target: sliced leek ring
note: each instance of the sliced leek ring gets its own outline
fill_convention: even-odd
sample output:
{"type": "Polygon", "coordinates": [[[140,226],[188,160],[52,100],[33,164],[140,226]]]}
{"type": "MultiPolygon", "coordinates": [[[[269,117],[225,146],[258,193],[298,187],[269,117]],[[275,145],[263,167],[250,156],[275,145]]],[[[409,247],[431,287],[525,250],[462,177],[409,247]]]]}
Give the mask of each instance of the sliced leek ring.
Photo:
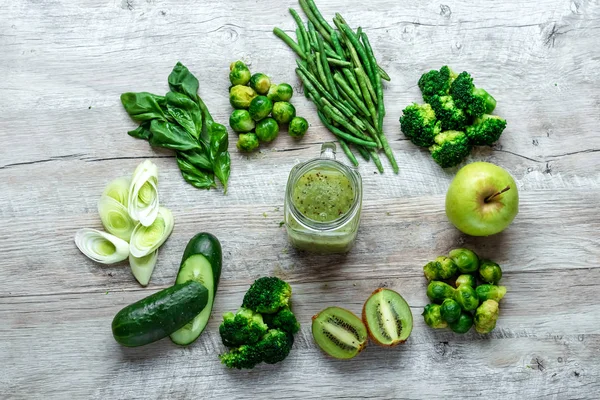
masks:
{"type": "Polygon", "coordinates": [[[158,254],[158,249],[143,257],[139,258],[129,255],[129,261],[132,273],[135,278],[142,286],[146,286],[149,282],[154,269],[157,262],[158,254]]]}
{"type": "Polygon", "coordinates": [[[111,234],[94,229],[86,228],[78,230],[75,236],[75,243],[81,252],[89,258],[99,263],[106,264],[111,264],[123,261],[129,257],[129,246],[127,242],[111,234]]]}
{"type": "Polygon", "coordinates": [[[128,202],[128,211],[131,218],[135,221],[139,221],[142,225],[147,227],[152,225],[158,214],[159,203],[158,188],[158,169],[156,165],[148,160],[146,160],[138,165],[133,175],[129,191],[128,202]]]}
{"type": "Polygon", "coordinates": [[[98,203],[98,212],[104,227],[107,232],[129,243],[129,241],[136,224],[130,217],[127,208],[121,203],[113,198],[103,194],[98,203]]]}
{"type": "Polygon", "coordinates": [[[131,236],[129,247],[129,251],[133,257],[141,258],[148,255],[160,247],[165,242],[172,232],[174,224],[173,216],[170,210],[164,207],[159,207],[157,216],[153,223],[147,227],[139,223],[134,229],[131,236]]]}

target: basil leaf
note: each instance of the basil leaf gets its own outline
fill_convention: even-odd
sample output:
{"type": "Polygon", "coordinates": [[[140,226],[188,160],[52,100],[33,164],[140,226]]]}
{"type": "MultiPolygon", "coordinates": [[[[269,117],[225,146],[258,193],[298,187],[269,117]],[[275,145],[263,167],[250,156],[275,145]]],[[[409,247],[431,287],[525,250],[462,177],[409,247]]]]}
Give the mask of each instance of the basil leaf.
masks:
{"type": "Polygon", "coordinates": [[[181,93],[186,95],[190,98],[197,102],[198,100],[198,93],[199,83],[196,77],[182,64],[178,62],[168,77],[169,86],[172,91],[181,93]]]}
{"type": "Polygon", "coordinates": [[[183,94],[175,92],[168,92],[165,97],[167,105],[167,111],[173,118],[177,122],[196,139],[199,139],[202,128],[202,114],[197,103],[192,100],[187,96],[183,94]]]}
{"type": "Polygon", "coordinates": [[[169,119],[162,109],[161,104],[164,104],[164,97],[155,95],[147,92],[140,92],[136,93],[132,92],[122,93],[120,97],[123,105],[128,114],[135,120],[139,122],[148,121],[154,119],[160,119],[167,120],[169,119]]]}
{"type": "Polygon", "coordinates": [[[216,123],[212,123],[209,128],[210,131],[209,158],[212,164],[214,173],[223,185],[225,194],[227,190],[227,184],[230,173],[230,156],[227,150],[228,148],[228,134],[227,129],[223,125],[216,123]]]}
{"type": "Polygon", "coordinates": [[[130,136],[141,139],[149,140],[150,136],[151,136],[150,127],[150,122],[147,121],[138,126],[139,127],[135,129],[127,132],[130,136]]]}
{"type": "Polygon", "coordinates": [[[177,124],[157,119],[151,120],[150,127],[151,135],[149,139],[150,144],[154,146],[183,151],[201,149],[201,147],[197,140],[193,137],[185,130],[177,124]]]}
{"type": "Polygon", "coordinates": [[[213,173],[203,171],[196,168],[190,163],[184,159],[178,153],[177,158],[177,162],[183,177],[190,184],[197,188],[208,189],[216,187],[213,173]]]}
{"type": "Polygon", "coordinates": [[[178,152],[178,156],[191,164],[196,168],[209,171],[213,170],[212,164],[208,158],[207,155],[202,152],[198,151],[188,151],[184,152],[178,152]]]}

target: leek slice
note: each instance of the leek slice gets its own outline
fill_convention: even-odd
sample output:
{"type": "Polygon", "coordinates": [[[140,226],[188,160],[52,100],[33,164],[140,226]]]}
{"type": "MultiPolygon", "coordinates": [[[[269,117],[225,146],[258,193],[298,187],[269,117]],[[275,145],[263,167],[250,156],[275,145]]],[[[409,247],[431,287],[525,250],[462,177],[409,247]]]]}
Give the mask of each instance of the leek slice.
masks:
{"type": "Polygon", "coordinates": [[[149,282],[154,269],[157,262],[158,253],[158,249],[151,253],[146,256],[139,258],[129,255],[129,261],[131,269],[133,275],[136,279],[142,286],[146,286],[149,282]]]}
{"type": "Polygon", "coordinates": [[[80,251],[89,258],[99,263],[106,264],[113,264],[127,259],[129,254],[129,246],[127,242],[115,236],[95,229],[85,228],[78,230],[75,236],[75,242],[80,251]]]}
{"type": "Polygon", "coordinates": [[[140,258],[148,255],[160,247],[165,242],[172,232],[174,224],[173,216],[170,210],[164,207],[159,207],[157,216],[152,225],[146,227],[140,223],[133,230],[130,241],[129,250],[132,256],[140,258]]]}
{"type": "Polygon", "coordinates": [[[127,177],[120,177],[110,182],[105,189],[102,196],[107,196],[114,199],[127,208],[128,204],[129,191],[131,184],[131,178],[127,177]]]}
{"type": "Polygon", "coordinates": [[[127,208],[122,203],[107,195],[103,195],[98,202],[98,212],[102,222],[107,232],[129,243],[129,241],[136,224],[130,217],[127,208]]]}
{"type": "Polygon", "coordinates": [[[156,165],[149,160],[146,160],[138,165],[133,175],[129,191],[128,200],[128,211],[131,218],[135,221],[139,221],[142,225],[147,227],[153,224],[158,214],[159,202],[158,191],[157,187],[158,183],[158,169],[156,165]]]}

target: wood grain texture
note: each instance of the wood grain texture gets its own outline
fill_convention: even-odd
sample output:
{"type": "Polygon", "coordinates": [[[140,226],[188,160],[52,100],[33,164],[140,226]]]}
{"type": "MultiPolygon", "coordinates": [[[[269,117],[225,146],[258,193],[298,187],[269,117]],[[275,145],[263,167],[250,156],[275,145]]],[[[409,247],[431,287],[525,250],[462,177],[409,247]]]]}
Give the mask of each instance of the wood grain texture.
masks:
{"type": "Polygon", "coordinates": [[[384,87],[387,112],[384,127],[401,169],[395,176],[385,160],[386,173],[379,175],[372,163],[360,163],[365,192],[362,222],[356,246],[348,255],[324,257],[300,253],[289,247],[283,227],[283,196],[287,176],[294,163],[314,157],[331,134],[322,127],[294,74],[294,54],[270,32],[275,24],[290,32],[295,25],[286,8],[299,8],[296,2],[134,0],[94,1],[0,1],[0,207],[0,361],[0,399],[57,398],[129,399],[202,397],[211,398],[501,398],[596,399],[600,397],[600,302],[596,293],[600,275],[600,90],[600,50],[600,3],[596,0],[484,1],[321,1],[318,5],[327,19],[340,10],[352,26],[361,26],[369,33],[376,55],[393,80],[384,87]],[[240,155],[232,144],[232,173],[229,193],[197,191],[182,180],[171,151],[155,150],[124,133],[134,126],[120,106],[119,95],[126,91],[166,92],[166,77],[175,63],[182,60],[200,80],[200,93],[216,119],[225,123],[231,110],[227,98],[228,63],[240,58],[253,69],[295,86],[294,106],[311,122],[310,133],[300,142],[283,135],[254,155],[240,155]],[[473,72],[476,84],[487,89],[498,99],[497,113],[508,120],[508,128],[496,146],[476,149],[466,162],[485,160],[501,165],[515,177],[521,194],[520,213],[511,228],[491,239],[463,236],[446,221],[443,195],[458,168],[443,170],[399,133],[398,119],[404,106],[421,98],[416,83],[422,72],[445,64],[473,72]],[[83,258],[72,242],[76,229],[100,226],[95,204],[107,181],[129,173],[146,157],[159,165],[161,201],[174,212],[176,227],[163,248],[149,288],[138,287],[126,264],[102,266],[83,258]],[[220,238],[225,253],[222,280],[209,328],[193,346],[178,348],[166,340],[138,349],[121,349],[111,337],[110,320],[121,307],[173,283],[186,241],[198,231],[210,231],[220,238]],[[503,302],[497,329],[491,335],[465,334],[428,330],[419,315],[427,301],[421,268],[424,263],[456,246],[468,246],[503,265],[509,293],[503,302]],[[289,281],[294,288],[294,308],[303,326],[286,361],[248,371],[228,371],[216,357],[224,349],[216,332],[222,312],[236,310],[248,286],[255,278],[272,273],[289,281]],[[309,317],[329,305],[340,305],[358,313],[366,297],[380,285],[399,290],[412,307],[416,326],[406,345],[389,350],[370,345],[357,359],[343,362],[327,358],[313,345],[309,317]]]}

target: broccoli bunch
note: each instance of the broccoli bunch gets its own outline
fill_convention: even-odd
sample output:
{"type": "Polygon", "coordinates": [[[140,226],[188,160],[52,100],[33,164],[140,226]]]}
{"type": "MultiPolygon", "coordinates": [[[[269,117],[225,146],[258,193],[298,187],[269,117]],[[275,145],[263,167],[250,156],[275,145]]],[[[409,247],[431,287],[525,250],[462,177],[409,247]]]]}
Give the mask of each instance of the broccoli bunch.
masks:
{"type": "Polygon", "coordinates": [[[401,129],[407,138],[416,145],[422,147],[428,147],[433,158],[442,168],[452,167],[459,164],[470,152],[473,145],[491,145],[499,139],[506,126],[506,121],[502,118],[491,114],[496,106],[496,100],[484,89],[474,87],[472,76],[467,72],[456,73],[447,66],[442,66],[439,71],[434,70],[424,73],[418,81],[418,85],[421,90],[425,104],[411,104],[403,110],[403,114],[400,118],[401,129]]]}
{"type": "Polygon", "coordinates": [[[293,335],[299,331],[300,326],[290,307],[290,301],[292,292],[291,287],[287,282],[275,277],[262,277],[254,282],[245,295],[242,306],[237,313],[225,313],[219,330],[223,344],[230,348],[229,352],[220,355],[221,362],[230,368],[250,369],[262,362],[273,364],[285,359],[290,351],[294,340],[293,335]]]}

